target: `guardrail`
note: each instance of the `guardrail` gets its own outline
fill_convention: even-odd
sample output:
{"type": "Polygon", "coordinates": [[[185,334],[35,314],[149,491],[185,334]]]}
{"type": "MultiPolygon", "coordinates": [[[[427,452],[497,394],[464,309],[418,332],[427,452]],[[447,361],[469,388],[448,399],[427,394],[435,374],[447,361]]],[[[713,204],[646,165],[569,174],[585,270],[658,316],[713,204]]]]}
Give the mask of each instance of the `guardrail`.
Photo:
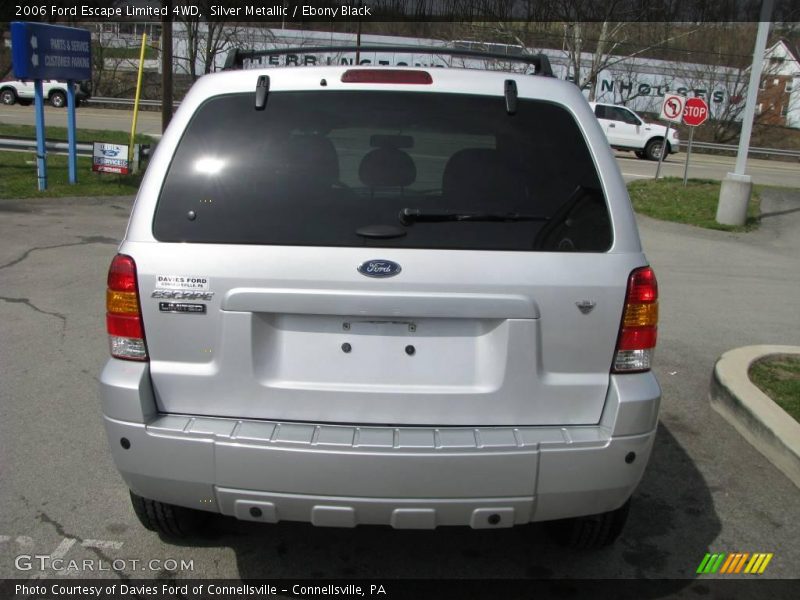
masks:
{"type": "MultiPolygon", "coordinates": [[[[796,158],[800,159],[800,150],[775,149],[769,148],[750,147],[748,151],[748,155],[758,154],[796,158]]],[[[738,150],[738,145],[702,142],[692,141],[692,149],[702,149],[736,153],[738,150]]],[[[681,140],[681,148],[685,153],[686,144],[686,140],[681,140]]]]}
{"type": "MultiPolygon", "coordinates": [[[[800,159],[800,150],[775,149],[771,148],[750,147],[748,155],[764,155],[794,158],[800,159]]],[[[735,154],[738,150],[738,145],[730,144],[723,144],[693,141],[692,146],[692,150],[710,150],[722,152],[727,152],[735,154]]],[[[135,99],[102,97],[92,97],[84,102],[101,104],[133,106],[135,99]]],[[[143,106],[161,107],[161,100],[140,100],[139,104],[143,106]]],[[[686,146],[686,140],[681,140],[682,151],[686,146]]],[[[181,102],[173,102],[173,107],[177,107],[181,102]]]]}
{"type": "MultiPolygon", "coordinates": [[[[36,141],[22,138],[0,138],[0,150],[24,150],[36,151],[36,141]]],[[[800,151],[796,150],[761,148],[750,147],[748,155],[768,155],[800,159],[800,151]]],[[[703,149],[736,153],[739,147],[734,145],[701,142],[692,142],[692,150],[703,149]]],[[[68,146],[66,142],[56,141],[46,141],[46,149],[53,152],[68,153],[68,146]]],[[[91,143],[77,143],[77,154],[81,156],[91,156],[93,151],[91,143]]],[[[682,153],[686,151],[686,146],[683,142],[681,148],[682,153]]],[[[125,99],[110,99],[119,100],[121,104],[126,101],[125,99]]],[[[161,102],[157,101],[147,101],[151,102],[161,102]]]]}
{"type": "MultiPolygon", "coordinates": [[[[15,138],[0,138],[0,150],[6,150],[29,151],[36,152],[37,144],[35,139],[15,138]]],[[[50,140],[45,140],[45,146],[47,151],[57,153],[68,153],[69,148],[67,142],[50,140]]],[[[76,151],[79,156],[92,156],[93,151],[93,147],[91,143],[76,143],[76,151]]]]}
{"type": "MultiPolygon", "coordinates": [[[[82,102],[86,103],[107,104],[112,105],[133,106],[135,101],[134,99],[107,97],[90,97],[82,102]]],[[[153,100],[139,99],[139,105],[143,106],[159,107],[163,104],[161,100],[153,100]]],[[[173,107],[177,107],[181,102],[173,102],[173,107]]]]}

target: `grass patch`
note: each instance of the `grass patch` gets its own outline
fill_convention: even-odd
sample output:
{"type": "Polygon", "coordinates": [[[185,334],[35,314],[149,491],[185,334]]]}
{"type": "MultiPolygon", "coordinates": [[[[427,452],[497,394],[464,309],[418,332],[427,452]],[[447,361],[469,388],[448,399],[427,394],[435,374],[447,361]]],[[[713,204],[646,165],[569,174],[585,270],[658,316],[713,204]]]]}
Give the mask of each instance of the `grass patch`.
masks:
{"type": "MultiPolygon", "coordinates": [[[[104,130],[83,129],[77,126],[76,131],[77,142],[90,143],[95,141],[128,145],[130,138],[129,132],[104,130]]],[[[36,135],[36,127],[29,125],[22,125],[0,124],[0,137],[13,137],[35,139],[36,135]]],[[[57,141],[67,141],[67,127],[45,126],[45,139],[57,141]]],[[[136,134],[135,143],[146,144],[152,144],[155,140],[150,136],[143,134],[136,134]]]]}
{"type": "MultiPolygon", "coordinates": [[[[134,59],[138,61],[141,51],[141,47],[112,47],[98,48],[96,45],[93,49],[93,56],[101,56],[105,59],[115,58],[116,59],[134,59]]],[[[145,59],[155,59],[158,55],[157,51],[154,47],[147,45],[145,48],[145,59]]]]}
{"type": "Polygon", "coordinates": [[[19,152],[0,152],[0,198],[37,198],[79,196],[133,195],[137,192],[142,174],[123,176],[112,174],[99,174],[91,172],[91,157],[78,157],[77,166],[78,183],[71,186],[68,182],[68,169],[67,156],[48,154],[47,163],[48,189],[42,193],[37,190],[37,171],[35,154],[19,152]]]}
{"type": "Polygon", "coordinates": [[[800,422],[800,357],[793,355],[773,355],[760,360],[754,363],[749,370],[749,374],[751,381],[797,421],[800,422]]]}
{"type": "Polygon", "coordinates": [[[629,183],[628,188],[632,203],[636,212],[658,219],[693,225],[706,228],[727,231],[747,231],[757,228],[759,224],[760,200],[758,189],[754,189],[748,208],[748,214],[745,226],[733,226],[718,224],[715,219],[721,185],[719,181],[696,179],[689,179],[685,188],[681,178],[670,177],[657,180],[639,180],[629,183]]]}

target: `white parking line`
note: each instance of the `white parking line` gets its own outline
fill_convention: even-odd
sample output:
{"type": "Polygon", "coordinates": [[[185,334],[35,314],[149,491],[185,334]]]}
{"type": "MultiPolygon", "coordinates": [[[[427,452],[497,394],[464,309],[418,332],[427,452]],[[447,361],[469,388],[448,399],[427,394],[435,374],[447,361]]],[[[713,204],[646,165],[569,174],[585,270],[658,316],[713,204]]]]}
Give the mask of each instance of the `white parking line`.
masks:
{"type": "Polygon", "coordinates": [[[119,550],[123,547],[123,542],[113,541],[99,540],[87,539],[82,542],[81,545],[86,548],[107,549],[119,550]]]}
{"type": "Polygon", "coordinates": [[[16,539],[17,545],[18,543],[21,548],[26,549],[33,548],[34,542],[32,538],[28,536],[18,536],[16,539]]]}
{"type": "Polygon", "coordinates": [[[72,547],[75,544],[76,540],[72,538],[64,538],[55,550],[51,554],[51,559],[59,559],[63,558],[66,554],[72,547]]]}

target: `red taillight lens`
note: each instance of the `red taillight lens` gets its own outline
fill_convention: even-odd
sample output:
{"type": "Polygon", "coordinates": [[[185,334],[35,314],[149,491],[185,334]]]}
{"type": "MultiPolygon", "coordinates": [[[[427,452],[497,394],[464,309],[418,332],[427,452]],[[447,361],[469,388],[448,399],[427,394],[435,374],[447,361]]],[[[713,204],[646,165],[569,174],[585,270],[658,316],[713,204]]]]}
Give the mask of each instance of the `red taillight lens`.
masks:
{"type": "Polygon", "coordinates": [[[141,320],[138,315],[134,316],[117,315],[108,313],[106,321],[109,335],[131,338],[143,338],[143,331],[141,325],[141,320]]]}
{"type": "Polygon", "coordinates": [[[106,321],[111,353],[113,357],[129,360],[148,360],[145,342],[138,292],[135,261],[129,256],[125,255],[117,255],[112,261],[108,275],[108,288],[106,294],[106,302],[107,312],[106,321]]]}
{"type": "Polygon", "coordinates": [[[649,267],[634,270],[630,275],[627,290],[626,303],[635,304],[639,304],[656,303],[658,295],[658,288],[656,278],[653,270],[649,267]]]}
{"type": "Polygon", "coordinates": [[[344,83],[366,83],[389,84],[433,84],[431,75],[427,71],[396,69],[398,70],[382,69],[349,69],[342,75],[341,80],[344,83]]]}
{"type": "Polygon", "coordinates": [[[658,305],[658,288],[655,274],[649,266],[633,270],[629,277],[622,319],[612,371],[618,373],[642,372],[651,369],[652,358],[657,339],[658,305]]]}
{"type": "Polygon", "coordinates": [[[131,257],[126,255],[118,255],[113,259],[109,270],[107,284],[109,290],[121,292],[137,292],[136,281],[136,270],[135,263],[131,257]]]}
{"type": "Polygon", "coordinates": [[[620,336],[617,349],[623,351],[627,351],[641,349],[650,349],[655,347],[657,339],[657,328],[653,326],[645,327],[623,327],[620,336]]]}

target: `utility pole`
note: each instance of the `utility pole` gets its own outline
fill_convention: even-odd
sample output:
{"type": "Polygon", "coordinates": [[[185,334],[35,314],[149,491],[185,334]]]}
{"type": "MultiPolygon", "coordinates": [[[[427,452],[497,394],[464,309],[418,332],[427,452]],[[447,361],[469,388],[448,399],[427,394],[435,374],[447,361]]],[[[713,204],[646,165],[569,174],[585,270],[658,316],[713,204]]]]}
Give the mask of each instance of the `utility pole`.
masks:
{"type": "Polygon", "coordinates": [[[752,190],[752,181],[750,176],[745,173],[753,122],[759,89],[765,49],[773,6],[773,0],[762,0],[760,20],[757,32],[744,113],[742,120],[742,126],[734,172],[728,173],[722,182],[716,216],[716,221],[722,224],[742,226],[746,221],[747,209],[752,190]]]}
{"type": "Polygon", "coordinates": [[[172,7],[172,0],[164,0],[163,6],[167,8],[166,15],[162,17],[161,47],[162,91],[162,132],[166,129],[171,119],[173,104],[173,52],[172,19],[171,13],[172,7]]]}
{"type": "Polygon", "coordinates": [[[360,16],[358,16],[357,26],[357,30],[356,47],[357,47],[356,54],[355,64],[360,66],[360,57],[361,37],[361,33],[362,25],[360,16]]]}

